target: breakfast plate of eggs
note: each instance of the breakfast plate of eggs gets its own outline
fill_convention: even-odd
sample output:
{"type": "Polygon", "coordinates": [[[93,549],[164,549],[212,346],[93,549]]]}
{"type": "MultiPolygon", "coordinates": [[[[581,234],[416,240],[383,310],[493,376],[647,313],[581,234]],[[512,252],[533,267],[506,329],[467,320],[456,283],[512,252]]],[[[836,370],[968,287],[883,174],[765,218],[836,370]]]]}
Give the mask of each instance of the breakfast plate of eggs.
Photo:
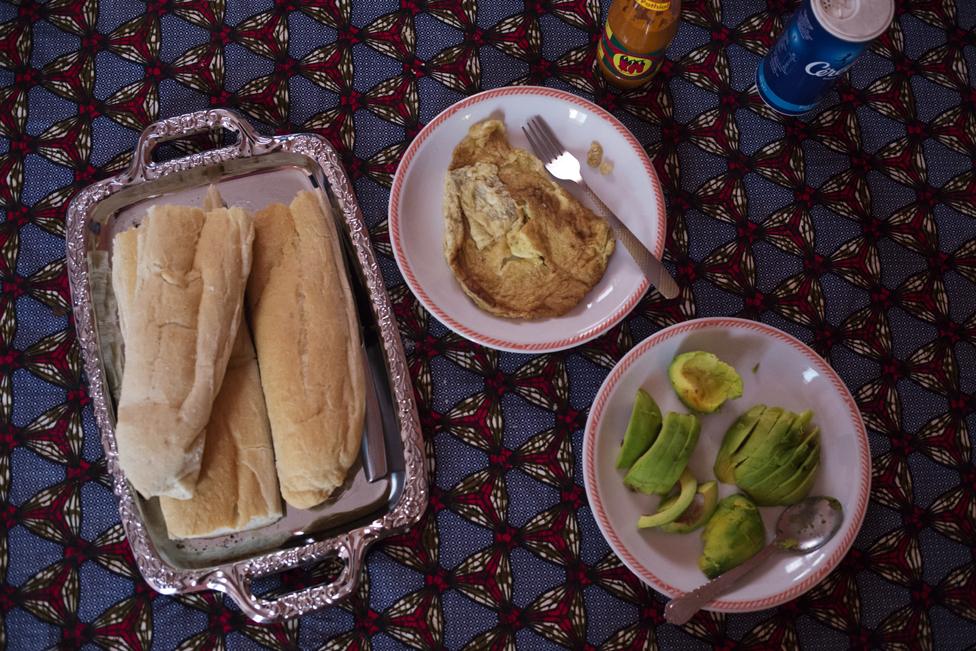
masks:
{"type": "Polygon", "coordinates": [[[499,350],[528,353],[552,352],[577,346],[606,332],[630,313],[649,289],[649,283],[623,246],[616,242],[601,214],[577,189],[552,178],[532,152],[521,127],[533,116],[542,116],[581,165],[583,178],[656,257],[663,257],[666,232],[666,214],[662,188],[644,148],[620,121],[603,109],[573,94],[551,88],[519,86],[484,91],[450,106],[426,125],[408,147],[394,176],[389,207],[389,231],[394,256],[406,282],[423,306],[445,326],[470,340],[499,350]]]}

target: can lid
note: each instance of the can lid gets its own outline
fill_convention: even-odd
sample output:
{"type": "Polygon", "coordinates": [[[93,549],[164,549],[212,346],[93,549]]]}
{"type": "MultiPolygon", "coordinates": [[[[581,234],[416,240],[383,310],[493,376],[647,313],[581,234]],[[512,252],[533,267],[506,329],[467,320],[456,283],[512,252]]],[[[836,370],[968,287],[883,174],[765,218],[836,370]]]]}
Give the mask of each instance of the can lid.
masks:
{"type": "Polygon", "coordinates": [[[812,0],[811,4],[814,14],[826,30],[841,39],[854,42],[862,42],[874,40],[888,29],[894,16],[894,0],[812,0]]]}

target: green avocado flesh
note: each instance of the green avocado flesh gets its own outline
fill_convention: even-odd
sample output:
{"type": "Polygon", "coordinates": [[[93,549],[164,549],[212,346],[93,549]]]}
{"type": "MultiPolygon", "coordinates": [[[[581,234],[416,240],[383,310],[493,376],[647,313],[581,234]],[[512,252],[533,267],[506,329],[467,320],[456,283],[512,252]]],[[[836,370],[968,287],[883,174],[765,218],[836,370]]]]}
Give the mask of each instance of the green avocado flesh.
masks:
{"type": "Polygon", "coordinates": [[[790,491],[781,496],[777,503],[781,505],[788,505],[797,503],[808,495],[814,483],[819,465],[820,459],[820,445],[818,440],[816,446],[803,466],[795,473],[794,478],[788,481],[784,486],[790,491]],[[797,481],[795,487],[793,487],[793,481],[797,481]]]}
{"type": "Polygon", "coordinates": [[[741,416],[727,431],[716,459],[714,468],[717,478],[728,483],[734,483],[760,505],[764,506],[793,504],[805,497],[813,483],[819,463],[819,429],[810,425],[814,415],[809,409],[797,414],[781,408],[756,405],[741,416]]]}
{"type": "MultiPolygon", "coordinates": [[[[664,532],[681,534],[691,532],[705,524],[713,514],[718,502],[717,498],[718,494],[716,481],[710,481],[699,485],[691,503],[676,519],[659,527],[664,532]]],[[[676,502],[679,496],[674,496],[666,499],[658,509],[662,510],[676,502]]]]}
{"type": "Polygon", "coordinates": [[[660,434],[650,447],[631,467],[623,479],[627,487],[643,493],[665,495],[670,491],[685,468],[698,440],[700,429],[700,423],[694,415],[669,412],[664,417],[660,434]]]}
{"type": "Polygon", "coordinates": [[[755,504],[744,495],[734,494],[721,500],[702,531],[703,551],[698,561],[699,567],[708,578],[712,579],[743,563],[761,550],[765,544],[765,531],[761,516],[755,504]]]}
{"type": "Polygon", "coordinates": [[[801,485],[803,481],[814,474],[819,458],[819,430],[813,427],[796,446],[788,459],[784,459],[775,469],[753,481],[745,479],[738,485],[761,506],[784,505],[795,503],[799,499],[789,502],[783,500],[801,485]]]}
{"type": "Polygon", "coordinates": [[[732,456],[752,432],[762,414],[766,409],[765,405],[759,404],[751,408],[739,417],[728,430],[724,437],[713,469],[718,480],[730,484],[734,483],[734,467],[732,463],[732,456]]]}
{"type": "Polygon", "coordinates": [[[667,507],[663,502],[654,514],[641,516],[638,520],[638,528],[649,528],[667,524],[678,518],[690,505],[694,499],[698,486],[697,480],[687,468],[682,471],[679,481],[680,485],[680,492],[667,507]]]}
{"type": "Polygon", "coordinates": [[[753,453],[735,466],[734,474],[737,482],[754,483],[763,479],[772,471],[788,460],[800,442],[800,437],[791,435],[793,423],[797,416],[791,412],[785,410],[776,421],[753,453]]]}
{"type": "Polygon", "coordinates": [[[733,467],[737,466],[756,452],[771,431],[776,422],[783,415],[784,409],[777,407],[771,407],[764,410],[752,431],[736,452],[732,454],[732,463],[733,467]]]}
{"type": "Polygon", "coordinates": [[[712,353],[701,351],[693,351],[680,354],[670,364],[668,372],[670,381],[681,401],[690,409],[703,413],[711,413],[718,409],[726,400],[741,397],[743,390],[742,380],[733,367],[725,363],[712,353]]]}
{"type": "Polygon", "coordinates": [[[657,437],[661,429],[662,421],[662,415],[659,407],[650,395],[642,389],[638,389],[628,426],[616,462],[616,469],[629,469],[639,457],[647,451],[657,437]]]}

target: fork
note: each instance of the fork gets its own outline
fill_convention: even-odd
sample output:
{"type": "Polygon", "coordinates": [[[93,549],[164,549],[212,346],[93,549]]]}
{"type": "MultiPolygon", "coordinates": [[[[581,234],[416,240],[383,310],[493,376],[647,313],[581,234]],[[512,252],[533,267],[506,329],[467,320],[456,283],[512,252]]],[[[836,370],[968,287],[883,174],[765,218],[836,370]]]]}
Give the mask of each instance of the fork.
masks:
{"type": "Polygon", "coordinates": [[[580,162],[561,143],[546,122],[539,116],[533,116],[522,128],[534,152],[542,161],[548,172],[557,179],[576,183],[604,215],[608,220],[615,235],[624,245],[630,255],[648,279],[665,298],[675,298],[679,292],[679,288],[669,272],[663,265],[601,199],[595,194],[582,177],[580,162]]]}

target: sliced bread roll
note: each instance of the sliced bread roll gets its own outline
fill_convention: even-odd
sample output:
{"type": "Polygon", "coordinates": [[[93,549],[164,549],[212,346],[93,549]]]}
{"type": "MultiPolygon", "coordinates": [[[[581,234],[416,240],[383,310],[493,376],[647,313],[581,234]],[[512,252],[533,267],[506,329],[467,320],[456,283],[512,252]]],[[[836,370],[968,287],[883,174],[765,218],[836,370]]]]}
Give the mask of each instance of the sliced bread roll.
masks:
{"type": "Polygon", "coordinates": [[[326,500],[344,481],[348,471],[356,459],[362,436],[365,404],[365,371],[357,316],[343,262],[337,231],[327,207],[312,192],[302,192],[288,205],[272,204],[255,215],[254,262],[246,293],[271,427],[281,494],[289,505],[308,509],[326,500]]]}
{"type": "Polygon", "coordinates": [[[177,206],[154,206],[138,229],[117,235],[113,247],[113,288],[117,297],[125,295],[124,275],[135,273],[121,322],[125,339],[125,362],[116,428],[119,462],[135,489],[145,497],[164,496],[187,500],[194,492],[203,456],[205,430],[242,318],[243,291],[250,268],[254,231],[252,218],[241,209],[221,209],[205,213],[199,209],[177,206]],[[130,253],[133,239],[136,253],[130,253]]]}

